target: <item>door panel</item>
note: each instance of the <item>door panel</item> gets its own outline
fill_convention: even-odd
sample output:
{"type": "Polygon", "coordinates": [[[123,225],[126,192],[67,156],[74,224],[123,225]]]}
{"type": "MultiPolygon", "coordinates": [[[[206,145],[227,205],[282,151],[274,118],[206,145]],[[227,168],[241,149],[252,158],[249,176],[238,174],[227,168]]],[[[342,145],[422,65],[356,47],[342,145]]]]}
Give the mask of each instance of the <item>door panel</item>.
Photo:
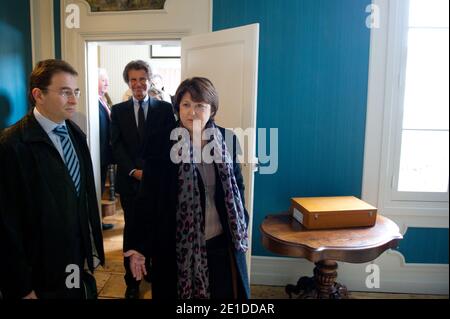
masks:
{"type": "Polygon", "coordinates": [[[216,123],[222,127],[234,129],[239,128],[243,130],[252,129],[248,131],[247,138],[238,140],[245,156],[241,165],[246,189],[245,193],[246,207],[250,215],[249,230],[250,249],[247,254],[247,260],[250,274],[251,246],[254,180],[254,171],[256,166],[253,162],[255,158],[256,142],[256,113],[258,66],[259,24],[251,25],[183,38],[181,44],[181,72],[182,80],[195,76],[202,76],[211,80],[219,94],[219,108],[216,118],[216,123]]]}

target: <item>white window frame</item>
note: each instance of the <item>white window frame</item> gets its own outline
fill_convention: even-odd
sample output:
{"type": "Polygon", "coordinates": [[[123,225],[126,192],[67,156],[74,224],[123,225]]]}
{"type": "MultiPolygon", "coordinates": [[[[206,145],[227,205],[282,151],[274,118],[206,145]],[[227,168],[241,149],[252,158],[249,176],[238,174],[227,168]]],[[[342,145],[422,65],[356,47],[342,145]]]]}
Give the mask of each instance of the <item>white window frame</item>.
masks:
{"type": "Polygon", "coordinates": [[[398,176],[403,110],[397,106],[403,104],[403,89],[406,64],[406,53],[409,7],[409,1],[401,0],[373,0],[373,4],[379,8],[380,20],[379,28],[372,28],[371,33],[371,41],[369,71],[369,86],[367,111],[362,198],[372,204],[378,207],[379,213],[392,218],[399,223],[404,232],[408,226],[417,227],[434,227],[449,228],[449,215],[448,194],[430,193],[400,192],[396,191],[398,176]]]}

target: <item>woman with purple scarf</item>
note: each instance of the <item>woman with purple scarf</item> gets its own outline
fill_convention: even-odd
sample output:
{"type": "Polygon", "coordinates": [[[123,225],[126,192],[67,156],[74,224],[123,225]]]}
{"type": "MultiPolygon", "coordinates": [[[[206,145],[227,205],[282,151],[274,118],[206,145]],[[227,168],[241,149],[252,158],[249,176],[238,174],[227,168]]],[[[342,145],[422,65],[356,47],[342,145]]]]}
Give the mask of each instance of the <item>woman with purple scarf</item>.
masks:
{"type": "Polygon", "coordinates": [[[130,257],[130,265],[134,276],[139,280],[146,274],[145,259],[150,258],[152,265],[152,298],[157,299],[177,298],[182,299],[248,299],[250,294],[245,254],[248,247],[247,227],[248,223],[248,214],[244,206],[244,183],[237,157],[239,147],[236,137],[230,132],[216,125],[214,119],[218,109],[218,95],[212,83],[206,78],[195,77],[184,81],[178,87],[174,101],[174,109],[179,120],[175,120],[173,114],[152,113],[147,124],[146,146],[144,152],[145,163],[144,174],[136,204],[136,216],[132,224],[132,249],[124,253],[130,257]]]}

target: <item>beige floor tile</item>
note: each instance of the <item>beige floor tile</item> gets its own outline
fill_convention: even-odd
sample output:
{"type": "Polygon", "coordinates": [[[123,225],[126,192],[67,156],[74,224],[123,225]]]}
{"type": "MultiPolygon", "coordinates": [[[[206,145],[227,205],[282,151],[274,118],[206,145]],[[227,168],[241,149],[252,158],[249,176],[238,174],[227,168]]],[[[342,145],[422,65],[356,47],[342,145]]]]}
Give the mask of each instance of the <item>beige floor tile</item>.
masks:
{"type": "Polygon", "coordinates": [[[96,280],[97,285],[97,289],[98,293],[100,293],[102,289],[103,289],[106,283],[109,279],[111,277],[111,273],[98,271],[94,271],[94,276],[96,280]]]}
{"type": "MultiPolygon", "coordinates": [[[[110,274],[110,276],[104,285],[103,289],[99,290],[99,299],[123,299],[125,294],[126,289],[126,285],[122,274],[110,274]]],[[[151,285],[143,280],[140,285],[140,299],[152,299],[151,289],[151,285]]]]}
{"type": "Polygon", "coordinates": [[[126,288],[125,282],[122,274],[111,274],[110,278],[109,279],[105,284],[103,288],[100,292],[99,297],[114,298],[124,298],[124,296],[126,288]]]}
{"type": "Polygon", "coordinates": [[[100,268],[96,271],[103,272],[107,272],[115,274],[122,274],[122,276],[125,272],[122,259],[118,260],[119,259],[111,259],[107,257],[106,258],[105,266],[101,268],[99,267],[100,268]]]}

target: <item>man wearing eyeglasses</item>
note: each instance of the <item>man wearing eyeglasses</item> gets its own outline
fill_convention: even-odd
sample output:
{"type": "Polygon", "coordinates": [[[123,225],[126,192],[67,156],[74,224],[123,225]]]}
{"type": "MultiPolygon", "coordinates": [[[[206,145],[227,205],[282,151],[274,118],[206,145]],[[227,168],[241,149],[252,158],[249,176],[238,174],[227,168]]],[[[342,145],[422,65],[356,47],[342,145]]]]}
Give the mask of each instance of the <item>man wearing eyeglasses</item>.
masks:
{"type": "MultiPolygon", "coordinates": [[[[131,99],[113,106],[111,112],[111,140],[114,159],[117,164],[116,190],[120,195],[120,200],[124,213],[125,222],[123,248],[125,253],[124,264],[126,273],[124,278],[127,286],[124,298],[131,299],[138,299],[140,281],[133,277],[129,263],[129,258],[133,252],[128,252],[131,238],[134,234],[129,233],[135,214],[141,213],[134,210],[135,201],[142,177],[144,164],[143,149],[147,136],[158,134],[162,127],[167,126],[165,122],[169,113],[173,116],[171,104],[153,98],[148,95],[152,73],[150,66],[145,61],[136,60],[128,63],[125,67],[123,73],[124,80],[131,90],[133,95],[131,99]]],[[[146,266],[149,271],[149,260],[146,260],[146,266]]],[[[150,277],[145,278],[150,282],[150,277]]],[[[149,145],[152,147],[157,145],[149,145]]]]}
{"type": "Polygon", "coordinates": [[[80,91],[77,85],[77,72],[66,61],[50,59],[39,62],[31,73],[29,81],[29,99],[33,107],[30,112],[16,124],[2,132],[0,136],[0,189],[2,193],[2,209],[0,213],[0,250],[2,254],[0,281],[4,298],[47,299],[64,298],[79,299],[96,297],[96,284],[92,273],[97,266],[104,263],[104,257],[101,228],[91,160],[85,136],[78,126],[70,120],[76,111],[80,91]]]}

